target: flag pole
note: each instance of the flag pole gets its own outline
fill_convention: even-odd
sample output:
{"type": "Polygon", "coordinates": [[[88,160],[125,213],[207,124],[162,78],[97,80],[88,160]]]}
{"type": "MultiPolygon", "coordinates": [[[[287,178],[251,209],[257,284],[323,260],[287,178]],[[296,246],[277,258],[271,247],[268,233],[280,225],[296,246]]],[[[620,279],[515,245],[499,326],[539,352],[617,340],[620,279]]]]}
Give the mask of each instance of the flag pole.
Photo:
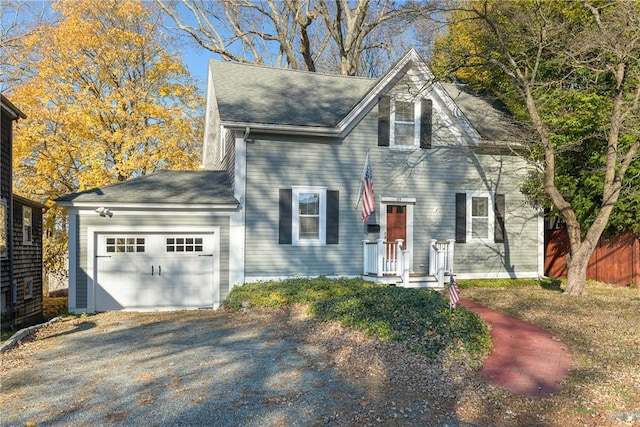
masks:
{"type": "Polygon", "coordinates": [[[359,186],[358,194],[358,198],[354,209],[357,210],[362,197],[362,192],[363,188],[364,178],[366,172],[366,168],[369,161],[369,158],[370,152],[368,149],[363,169],[359,186]]]}

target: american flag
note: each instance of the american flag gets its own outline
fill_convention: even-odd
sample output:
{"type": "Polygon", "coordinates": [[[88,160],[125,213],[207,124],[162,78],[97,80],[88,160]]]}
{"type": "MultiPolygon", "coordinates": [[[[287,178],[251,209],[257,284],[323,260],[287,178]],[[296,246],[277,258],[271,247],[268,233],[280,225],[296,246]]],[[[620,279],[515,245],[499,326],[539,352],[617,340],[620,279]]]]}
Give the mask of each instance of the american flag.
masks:
{"type": "Polygon", "coordinates": [[[362,212],[361,217],[363,222],[367,222],[371,213],[375,211],[375,205],[373,187],[372,175],[372,171],[369,157],[367,154],[363,179],[364,181],[363,185],[362,204],[362,212]]]}
{"type": "Polygon", "coordinates": [[[450,275],[449,292],[450,308],[456,308],[459,302],[460,298],[460,292],[455,280],[453,274],[450,275]]]}

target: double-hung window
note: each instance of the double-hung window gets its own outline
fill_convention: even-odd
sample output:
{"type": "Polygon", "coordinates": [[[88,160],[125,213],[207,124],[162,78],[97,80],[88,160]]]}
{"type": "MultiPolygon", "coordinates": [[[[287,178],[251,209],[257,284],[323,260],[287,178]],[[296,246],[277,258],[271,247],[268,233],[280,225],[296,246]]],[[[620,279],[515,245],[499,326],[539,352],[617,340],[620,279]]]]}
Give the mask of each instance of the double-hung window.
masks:
{"type": "Polygon", "coordinates": [[[322,245],[326,244],[326,195],[327,191],[326,187],[293,187],[292,198],[292,245],[322,245]]]}
{"type": "Polygon", "coordinates": [[[477,191],[467,191],[466,193],[456,193],[456,242],[461,243],[478,241],[481,242],[487,242],[504,243],[504,231],[505,198],[504,194],[498,194],[489,192],[477,191]]]}
{"type": "Polygon", "coordinates": [[[433,104],[432,100],[427,98],[411,99],[393,98],[389,96],[383,96],[379,99],[378,112],[378,146],[386,146],[397,149],[431,149],[432,137],[432,118],[433,104]]]}
{"type": "Polygon", "coordinates": [[[490,202],[488,195],[477,195],[469,197],[470,203],[470,210],[468,224],[468,231],[470,234],[471,239],[487,239],[493,227],[493,210],[489,209],[490,202]]]}
{"type": "Polygon", "coordinates": [[[392,102],[392,114],[391,118],[393,123],[393,131],[391,135],[391,146],[399,148],[415,148],[419,147],[419,138],[416,114],[419,113],[419,105],[412,102],[408,102],[396,100],[392,102]]]}
{"type": "Polygon", "coordinates": [[[23,220],[23,244],[31,244],[33,236],[32,235],[32,208],[27,206],[23,206],[22,218],[23,220]]]}
{"type": "Polygon", "coordinates": [[[325,187],[307,186],[291,186],[293,187],[279,189],[279,216],[278,243],[297,246],[320,246],[339,243],[339,191],[329,190],[325,187]]]}

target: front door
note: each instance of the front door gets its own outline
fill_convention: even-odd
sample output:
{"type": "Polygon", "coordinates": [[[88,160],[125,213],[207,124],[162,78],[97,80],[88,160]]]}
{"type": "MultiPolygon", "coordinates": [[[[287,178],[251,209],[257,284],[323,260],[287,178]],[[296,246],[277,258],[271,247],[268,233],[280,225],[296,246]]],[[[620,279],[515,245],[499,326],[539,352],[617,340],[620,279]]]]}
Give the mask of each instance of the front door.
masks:
{"type": "Polygon", "coordinates": [[[407,211],[407,207],[404,205],[387,205],[386,220],[386,242],[394,242],[398,239],[402,239],[403,243],[402,247],[406,249],[407,240],[406,233],[407,211]]]}

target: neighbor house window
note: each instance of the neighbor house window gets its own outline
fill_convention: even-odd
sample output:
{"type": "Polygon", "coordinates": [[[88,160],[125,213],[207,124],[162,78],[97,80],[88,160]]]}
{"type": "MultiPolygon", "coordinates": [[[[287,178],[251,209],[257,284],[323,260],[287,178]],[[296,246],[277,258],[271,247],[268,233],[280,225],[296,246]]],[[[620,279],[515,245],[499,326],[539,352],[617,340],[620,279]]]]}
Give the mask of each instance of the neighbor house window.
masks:
{"type": "Polygon", "coordinates": [[[476,241],[488,242],[503,243],[505,231],[504,226],[505,204],[505,198],[504,194],[497,194],[488,192],[471,191],[456,194],[456,242],[461,243],[476,241]]]}
{"type": "Polygon", "coordinates": [[[26,278],[23,283],[23,290],[24,300],[29,299],[33,297],[33,279],[31,278],[26,278]]]}
{"type": "Polygon", "coordinates": [[[325,234],[326,224],[326,187],[293,187],[292,198],[292,244],[297,245],[324,245],[326,242],[325,234]]]}
{"type": "Polygon", "coordinates": [[[23,221],[23,244],[32,244],[32,207],[23,206],[23,213],[22,217],[23,221]]]}
{"type": "Polygon", "coordinates": [[[1,198],[0,203],[0,258],[6,258],[8,255],[8,242],[7,238],[8,234],[7,227],[7,205],[5,200],[1,198]]]}

